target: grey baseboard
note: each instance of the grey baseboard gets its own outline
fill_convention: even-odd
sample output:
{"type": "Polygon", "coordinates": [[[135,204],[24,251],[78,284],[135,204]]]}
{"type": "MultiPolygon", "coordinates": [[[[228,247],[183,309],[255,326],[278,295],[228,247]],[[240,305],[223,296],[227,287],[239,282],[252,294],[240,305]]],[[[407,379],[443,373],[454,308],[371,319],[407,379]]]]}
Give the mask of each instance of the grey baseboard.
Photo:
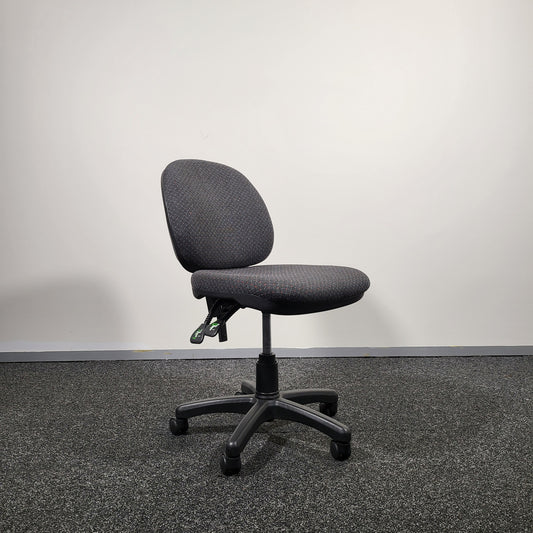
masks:
{"type": "MultiPolygon", "coordinates": [[[[82,361],[97,360],[154,360],[177,359],[228,359],[255,358],[260,351],[260,348],[218,349],[192,349],[146,350],[103,350],[81,351],[54,351],[0,352],[0,362],[82,361]]],[[[281,358],[328,357],[464,357],[487,356],[526,356],[533,355],[533,346],[433,346],[429,347],[335,347],[313,348],[275,348],[276,355],[281,358]]]]}

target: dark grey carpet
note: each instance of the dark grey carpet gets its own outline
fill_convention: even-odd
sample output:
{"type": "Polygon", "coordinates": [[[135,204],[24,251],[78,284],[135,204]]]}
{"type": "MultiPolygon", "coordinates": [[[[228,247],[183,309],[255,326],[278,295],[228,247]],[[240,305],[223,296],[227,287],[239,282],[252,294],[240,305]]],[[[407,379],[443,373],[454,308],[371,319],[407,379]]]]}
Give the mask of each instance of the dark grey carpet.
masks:
{"type": "Polygon", "coordinates": [[[280,361],[281,383],[284,388],[321,386],[337,388],[341,395],[337,417],[352,427],[352,456],[346,463],[335,462],[329,454],[329,438],[307,427],[281,421],[265,424],[251,441],[242,456],[243,466],[240,476],[222,477],[218,463],[223,444],[240,415],[211,415],[191,420],[189,435],[176,437],[168,432],[167,421],[179,401],[235,392],[241,378],[253,378],[255,360],[140,361],[0,364],[0,532],[39,531],[70,532],[78,531],[303,532],[533,532],[533,436],[532,431],[533,357],[478,358],[292,359],[280,361]]]}

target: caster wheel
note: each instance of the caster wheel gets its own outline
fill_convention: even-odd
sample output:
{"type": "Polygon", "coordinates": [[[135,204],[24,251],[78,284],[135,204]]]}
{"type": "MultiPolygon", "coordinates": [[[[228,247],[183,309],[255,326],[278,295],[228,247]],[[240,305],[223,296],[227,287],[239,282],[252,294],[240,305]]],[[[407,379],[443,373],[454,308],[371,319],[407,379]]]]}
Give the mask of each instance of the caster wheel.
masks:
{"type": "Polygon", "coordinates": [[[234,475],[239,473],[241,469],[241,463],[240,456],[234,457],[227,457],[226,454],[223,454],[220,460],[220,465],[222,473],[227,476],[234,475]]]}
{"type": "Polygon", "coordinates": [[[172,434],[177,435],[181,435],[186,433],[188,429],[188,420],[185,418],[180,418],[176,419],[172,417],[169,421],[169,428],[172,434]]]}
{"type": "Polygon", "coordinates": [[[331,441],[330,450],[331,454],[334,459],[339,461],[343,461],[349,458],[351,454],[351,450],[350,443],[343,443],[335,441],[331,441]]]}
{"type": "Polygon", "coordinates": [[[324,414],[331,417],[334,417],[337,412],[338,403],[337,402],[334,402],[330,403],[320,403],[319,406],[319,411],[324,414]]]}

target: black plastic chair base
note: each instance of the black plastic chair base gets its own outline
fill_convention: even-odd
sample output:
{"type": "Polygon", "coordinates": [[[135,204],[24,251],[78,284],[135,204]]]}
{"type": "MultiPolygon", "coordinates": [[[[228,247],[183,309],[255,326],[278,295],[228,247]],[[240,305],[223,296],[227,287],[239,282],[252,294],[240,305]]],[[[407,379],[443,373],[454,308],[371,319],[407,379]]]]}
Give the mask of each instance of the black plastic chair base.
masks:
{"type": "Polygon", "coordinates": [[[237,474],[241,468],[240,456],[250,438],[263,422],[279,419],[298,422],[314,428],[329,436],[332,440],[330,450],[333,457],[337,460],[346,460],[350,455],[351,432],[348,427],[332,418],[337,411],[338,395],[334,390],[326,389],[291,390],[276,393],[276,397],[266,398],[256,394],[255,385],[250,381],[243,381],[239,392],[234,396],[207,399],[185,403],[176,408],[176,418],[170,420],[170,429],[172,433],[178,435],[186,433],[188,426],[188,419],[205,414],[224,412],[241,413],[245,415],[237,426],[230,438],[226,441],[225,450],[220,462],[222,473],[226,475],[237,474]],[[319,411],[308,407],[308,403],[319,403],[319,411]]]}

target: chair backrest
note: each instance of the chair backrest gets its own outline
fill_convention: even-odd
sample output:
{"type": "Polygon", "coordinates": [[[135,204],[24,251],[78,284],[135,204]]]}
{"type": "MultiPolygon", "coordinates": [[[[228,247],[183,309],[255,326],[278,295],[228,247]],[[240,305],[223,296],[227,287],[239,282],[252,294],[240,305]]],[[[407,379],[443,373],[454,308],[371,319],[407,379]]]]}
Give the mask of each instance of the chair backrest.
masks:
{"type": "Polygon", "coordinates": [[[229,167],[218,163],[191,159],[173,161],[163,171],[161,181],[164,205],[171,238],[176,256],[185,269],[191,272],[202,269],[216,269],[245,267],[261,262],[269,255],[273,245],[273,227],[266,205],[257,191],[244,175],[229,167]]]}

